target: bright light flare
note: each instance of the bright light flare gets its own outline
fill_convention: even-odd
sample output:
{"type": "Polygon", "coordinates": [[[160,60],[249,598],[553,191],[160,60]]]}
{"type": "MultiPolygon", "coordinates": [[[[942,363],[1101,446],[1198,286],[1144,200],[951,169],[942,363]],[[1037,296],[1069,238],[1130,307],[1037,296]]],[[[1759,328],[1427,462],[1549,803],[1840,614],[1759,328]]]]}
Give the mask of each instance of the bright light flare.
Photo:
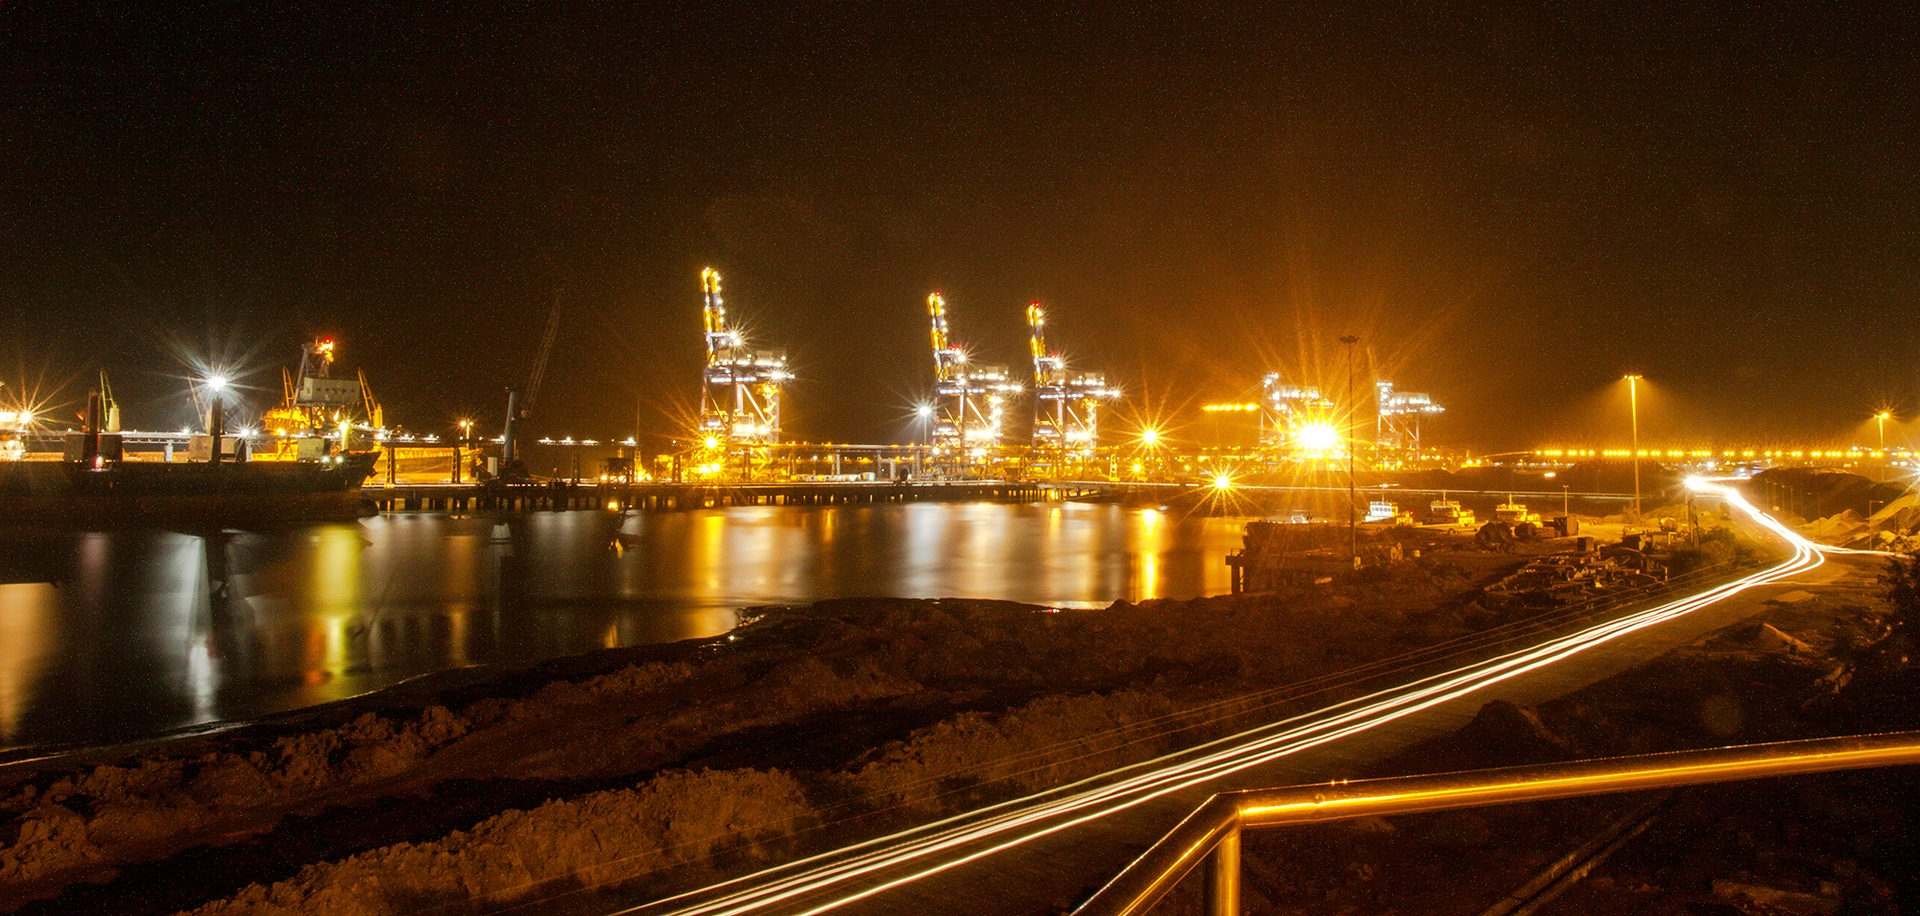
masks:
{"type": "Polygon", "coordinates": [[[1298,449],[1310,452],[1332,452],[1340,446],[1342,436],[1339,429],[1330,420],[1313,420],[1301,424],[1294,432],[1294,444],[1298,449]]]}
{"type": "Polygon", "coordinates": [[[1228,490],[1233,487],[1234,481],[1231,475],[1226,473],[1218,473],[1212,479],[1212,487],[1217,490],[1228,490]]]}

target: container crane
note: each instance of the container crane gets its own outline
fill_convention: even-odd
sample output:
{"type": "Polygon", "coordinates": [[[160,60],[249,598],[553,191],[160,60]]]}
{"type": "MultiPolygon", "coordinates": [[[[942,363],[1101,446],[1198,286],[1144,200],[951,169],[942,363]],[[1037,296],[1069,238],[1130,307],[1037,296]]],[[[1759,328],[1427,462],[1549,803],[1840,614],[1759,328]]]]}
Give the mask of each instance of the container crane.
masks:
{"type": "Polygon", "coordinates": [[[947,459],[941,463],[955,468],[973,459],[983,459],[1000,445],[1006,403],[1023,389],[1021,383],[1013,380],[1006,366],[974,364],[964,348],[950,342],[945,300],[938,290],[927,297],[935,370],[936,403],[931,433],[935,456],[947,459]]]}
{"type": "Polygon", "coordinates": [[[1033,444],[1037,452],[1062,460],[1070,454],[1084,458],[1097,447],[1099,438],[1099,414],[1102,404],[1119,397],[1119,389],[1109,385],[1102,374],[1069,371],[1063,357],[1047,348],[1045,340],[1046,313],[1039,302],[1027,306],[1027,318],[1030,331],[1030,348],[1034,365],[1035,400],[1034,405],[1033,444]]]}
{"type": "Polygon", "coordinates": [[[1445,412],[1443,407],[1435,402],[1427,393],[1396,391],[1392,382],[1380,380],[1376,382],[1377,398],[1376,442],[1382,450],[1402,450],[1416,452],[1420,449],[1421,419],[1445,412]]]}
{"type": "Polygon", "coordinates": [[[1260,405],[1260,443],[1263,448],[1280,455],[1300,454],[1329,455],[1341,448],[1344,436],[1332,417],[1333,402],[1323,396],[1319,388],[1290,383],[1281,372],[1269,372],[1263,378],[1260,405]]]}
{"type": "Polygon", "coordinates": [[[748,450],[775,445],[781,441],[781,404],[784,385],[793,378],[784,351],[747,348],[739,331],[730,326],[721,293],[721,275],[711,267],[702,270],[701,279],[707,359],[703,377],[700,425],[703,446],[710,450],[748,450]]]}

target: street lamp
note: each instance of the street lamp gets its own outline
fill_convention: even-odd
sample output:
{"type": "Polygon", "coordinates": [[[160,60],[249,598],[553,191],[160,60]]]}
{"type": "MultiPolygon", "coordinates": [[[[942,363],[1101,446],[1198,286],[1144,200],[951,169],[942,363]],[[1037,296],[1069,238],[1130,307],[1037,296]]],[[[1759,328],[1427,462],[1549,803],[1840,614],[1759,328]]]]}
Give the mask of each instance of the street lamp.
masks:
{"type": "Polygon", "coordinates": [[[1886,470],[1888,463],[1885,441],[1885,424],[1891,415],[1889,410],[1882,410],[1875,415],[1878,423],[1879,447],[1881,465],[1880,478],[1884,481],[1886,477],[1886,470]]]}
{"type": "Polygon", "coordinates": [[[929,403],[921,403],[916,406],[915,415],[922,428],[922,441],[920,450],[919,475],[924,478],[928,473],[933,442],[935,407],[929,403]]]}
{"type": "Polygon", "coordinates": [[[462,483],[462,448],[472,448],[472,432],[473,420],[469,418],[463,418],[457,422],[461,432],[453,447],[451,482],[457,484],[462,483]]]}
{"type": "Polygon", "coordinates": [[[1637,422],[1637,383],[1642,377],[1637,374],[1630,374],[1623,377],[1629,382],[1630,392],[1631,445],[1634,487],[1634,517],[1637,522],[1641,513],[1640,452],[1638,445],[1637,422]]]}
{"type": "Polygon", "coordinates": [[[225,392],[230,388],[231,380],[226,375],[215,373],[202,378],[203,385],[209,393],[209,410],[207,420],[207,429],[211,440],[210,463],[219,464],[222,459],[222,438],[224,423],[223,400],[225,392]]]}

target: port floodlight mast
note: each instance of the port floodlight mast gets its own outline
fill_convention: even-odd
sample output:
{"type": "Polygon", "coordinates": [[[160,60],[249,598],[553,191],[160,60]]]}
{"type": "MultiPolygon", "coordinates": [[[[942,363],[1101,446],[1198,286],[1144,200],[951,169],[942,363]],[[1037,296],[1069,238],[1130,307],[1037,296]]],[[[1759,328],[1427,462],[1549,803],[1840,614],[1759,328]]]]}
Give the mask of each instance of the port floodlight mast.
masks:
{"type": "Polygon", "coordinates": [[[704,269],[701,276],[707,361],[704,372],[699,426],[700,446],[740,460],[750,477],[755,454],[765,454],[781,441],[781,404],[784,385],[793,378],[783,351],[748,348],[740,332],[729,324],[724,303],[719,272],[711,267],[704,269]]]}
{"type": "Polygon", "coordinates": [[[1035,457],[1049,459],[1057,475],[1073,458],[1083,462],[1094,454],[1099,442],[1099,415],[1103,402],[1117,398],[1121,393],[1100,374],[1069,371],[1062,355],[1047,348],[1045,338],[1046,314],[1040,303],[1034,301],[1027,309],[1034,374],[1035,394],[1032,442],[1035,457]]]}
{"type": "Polygon", "coordinates": [[[934,292],[927,299],[935,368],[935,411],[931,434],[933,457],[947,475],[963,474],[996,458],[1001,442],[1006,403],[1022,391],[1022,384],[1013,380],[1006,366],[974,364],[964,348],[950,341],[945,302],[939,290],[934,292]]]}

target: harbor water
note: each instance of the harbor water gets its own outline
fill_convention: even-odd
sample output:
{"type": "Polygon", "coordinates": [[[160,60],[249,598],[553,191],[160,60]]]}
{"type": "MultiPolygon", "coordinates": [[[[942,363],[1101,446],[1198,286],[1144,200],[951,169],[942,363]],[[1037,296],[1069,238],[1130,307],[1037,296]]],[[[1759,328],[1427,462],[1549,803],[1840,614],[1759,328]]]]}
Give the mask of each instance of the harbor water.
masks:
{"type": "Polygon", "coordinates": [[[1103,607],[1116,600],[1200,596],[1229,590],[1225,553],[1237,546],[1243,520],[1096,504],[913,503],[834,507],[750,507],[642,514],[582,511],[460,516],[420,512],[269,532],[9,532],[0,543],[0,750],[122,741],[212,722],[237,721],[349,697],[425,674],[477,665],[510,666],[597,649],[716,636],[737,625],[744,607],[859,596],[997,598],[1061,607],[1103,607]]]}

